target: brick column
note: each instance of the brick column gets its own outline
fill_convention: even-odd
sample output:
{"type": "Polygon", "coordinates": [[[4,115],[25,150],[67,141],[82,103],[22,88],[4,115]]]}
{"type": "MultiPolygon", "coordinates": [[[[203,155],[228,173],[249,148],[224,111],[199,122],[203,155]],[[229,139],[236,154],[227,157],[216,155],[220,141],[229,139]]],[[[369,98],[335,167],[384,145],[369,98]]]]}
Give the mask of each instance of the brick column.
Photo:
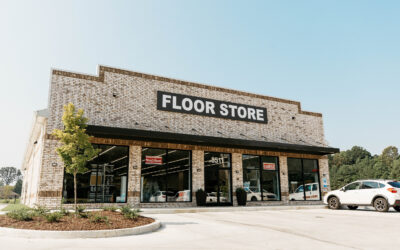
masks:
{"type": "Polygon", "coordinates": [[[130,205],[138,206],[140,202],[140,189],[141,167],[141,148],[142,150],[141,146],[130,146],[129,149],[129,161],[128,182],[128,194],[127,198],[130,205]]]}
{"type": "Polygon", "coordinates": [[[328,157],[326,156],[324,156],[319,159],[318,160],[319,169],[321,186],[321,192],[322,196],[331,190],[330,185],[329,166],[328,157]],[[326,186],[328,187],[324,187],[324,180],[326,180],[326,186]]]}
{"type": "Polygon", "coordinates": [[[242,154],[238,153],[232,153],[232,187],[233,195],[232,193],[233,199],[233,205],[237,207],[236,190],[237,188],[242,187],[243,189],[243,175],[242,158],[242,154]]]}
{"type": "Polygon", "coordinates": [[[193,150],[192,153],[192,196],[193,206],[194,204],[195,206],[196,202],[195,194],[198,189],[205,189],[204,184],[204,151],[198,150],[193,150]]]}
{"type": "Polygon", "coordinates": [[[287,157],[285,156],[280,156],[279,158],[280,176],[281,195],[281,200],[285,202],[289,201],[288,200],[289,192],[288,175],[288,172],[287,157]]]}

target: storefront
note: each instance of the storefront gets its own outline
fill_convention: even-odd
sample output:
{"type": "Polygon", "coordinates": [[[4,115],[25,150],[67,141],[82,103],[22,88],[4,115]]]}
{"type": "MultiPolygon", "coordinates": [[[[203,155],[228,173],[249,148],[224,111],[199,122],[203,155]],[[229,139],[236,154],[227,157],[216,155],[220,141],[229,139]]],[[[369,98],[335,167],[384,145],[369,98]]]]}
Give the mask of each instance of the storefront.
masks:
{"type": "Polygon", "coordinates": [[[50,133],[56,128],[62,128],[61,119],[64,105],[72,101],[77,108],[82,108],[89,119],[88,133],[93,136],[92,144],[101,151],[87,163],[87,172],[78,176],[78,202],[91,207],[99,207],[109,204],[130,204],[142,207],[179,207],[196,205],[195,194],[200,188],[207,192],[207,205],[220,206],[237,205],[235,191],[240,186],[248,192],[248,205],[304,204],[319,203],[323,194],[330,190],[327,154],[338,153],[338,149],[329,147],[325,141],[321,114],[301,110],[300,103],[293,101],[139,73],[100,66],[98,77],[55,70],[52,73],[48,108],[36,113],[22,168],[25,176],[22,194],[23,203],[29,205],[40,204],[56,208],[62,201],[67,204],[73,203],[73,185],[72,176],[64,172],[63,165],[55,151],[59,143],[50,133]]]}

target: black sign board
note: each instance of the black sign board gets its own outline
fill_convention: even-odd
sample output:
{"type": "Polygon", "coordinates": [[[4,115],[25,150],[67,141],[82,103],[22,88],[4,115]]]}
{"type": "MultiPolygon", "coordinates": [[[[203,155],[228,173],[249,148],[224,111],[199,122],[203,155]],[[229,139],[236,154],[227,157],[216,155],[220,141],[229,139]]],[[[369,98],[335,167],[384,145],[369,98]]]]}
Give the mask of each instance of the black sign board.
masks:
{"type": "Polygon", "coordinates": [[[266,108],[252,106],[248,105],[229,102],[210,99],[166,92],[157,91],[157,109],[160,110],[192,114],[206,116],[229,119],[260,123],[267,123],[267,112],[266,108]]]}

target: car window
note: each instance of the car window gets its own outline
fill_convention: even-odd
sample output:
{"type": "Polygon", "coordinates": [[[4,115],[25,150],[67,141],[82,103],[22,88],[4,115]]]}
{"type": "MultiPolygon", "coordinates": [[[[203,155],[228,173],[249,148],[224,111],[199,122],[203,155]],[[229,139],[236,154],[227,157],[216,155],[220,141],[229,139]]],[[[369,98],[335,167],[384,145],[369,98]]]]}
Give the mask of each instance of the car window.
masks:
{"type": "Polygon", "coordinates": [[[387,183],[393,187],[398,188],[400,188],[400,182],[394,181],[393,182],[389,182],[387,183]]]}
{"type": "Polygon", "coordinates": [[[362,183],[358,182],[354,182],[356,183],[352,183],[346,186],[345,189],[346,191],[351,190],[358,190],[360,188],[360,184],[362,183]]]}
{"type": "Polygon", "coordinates": [[[306,185],[306,191],[312,191],[312,185],[306,185]]]}
{"type": "Polygon", "coordinates": [[[296,190],[296,194],[297,193],[303,192],[303,186],[302,186],[298,187],[298,189],[296,190]]]}
{"type": "Polygon", "coordinates": [[[317,184],[313,184],[312,189],[312,191],[317,191],[318,189],[318,185],[317,184]]]}
{"type": "Polygon", "coordinates": [[[379,184],[378,182],[370,181],[365,181],[364,183],[363,181],[362,188],[363,189],[373,189],[380,188],[379,184]]]}
{"type": "Polygon", "coordinates": [[[386,187],[385,186],[385,184],[381,183],[379,183],[379,187],[382,188],[386,187]]]}

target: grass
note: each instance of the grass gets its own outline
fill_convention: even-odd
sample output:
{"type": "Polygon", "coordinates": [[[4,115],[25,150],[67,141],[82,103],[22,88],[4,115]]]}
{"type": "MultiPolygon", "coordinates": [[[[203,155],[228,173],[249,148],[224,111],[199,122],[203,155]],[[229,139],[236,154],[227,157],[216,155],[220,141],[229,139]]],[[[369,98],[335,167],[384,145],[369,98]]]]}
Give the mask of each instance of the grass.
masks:
{"type": "Polygon", "coordinates": [[[29,208],[28,207],[22,204],[9,204],[9,205],[2,209],[2,211],[8,211],[17,210],[25,208],[29,208]]]}

